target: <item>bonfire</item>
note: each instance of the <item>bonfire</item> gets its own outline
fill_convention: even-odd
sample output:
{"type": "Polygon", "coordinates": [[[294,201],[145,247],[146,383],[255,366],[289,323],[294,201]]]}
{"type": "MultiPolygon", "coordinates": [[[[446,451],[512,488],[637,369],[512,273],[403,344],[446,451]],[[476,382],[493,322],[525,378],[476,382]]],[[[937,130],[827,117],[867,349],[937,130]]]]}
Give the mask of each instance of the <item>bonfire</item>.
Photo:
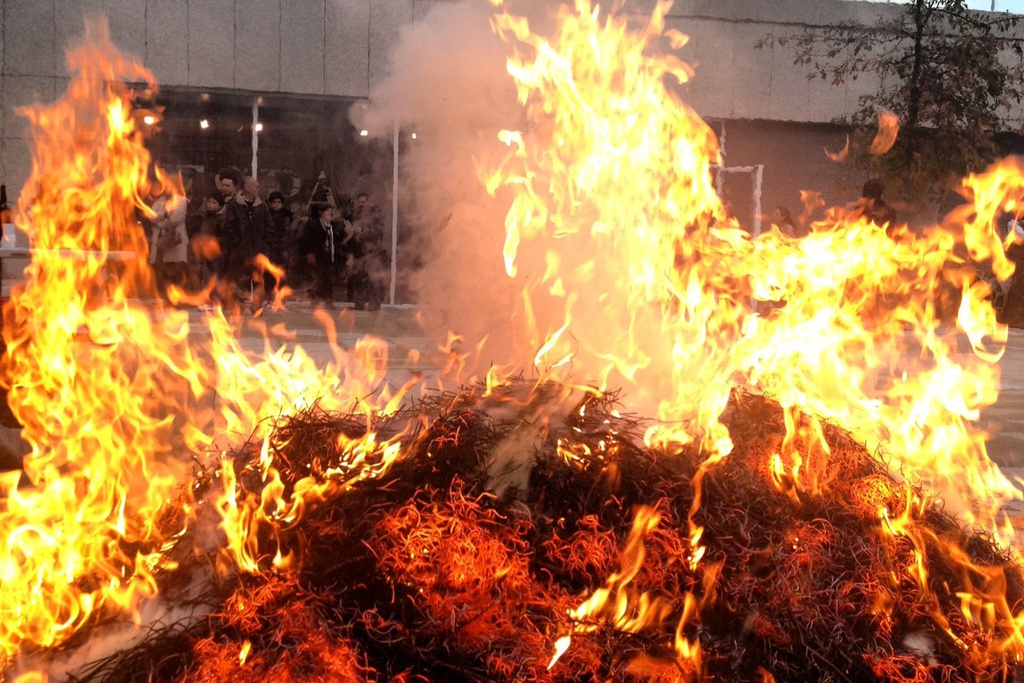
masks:
{"type": "MultiPolygon", "coordinates": [[[[33,262],[4,309],[4,372],[10,406],[31,449],[22,471],[3,476],[0,647],[8,680],[160,681],[994,681],[1020,678],[1024,576],[1012,525],[1002,508],[1023,496],[990,459],[976,418],[996,400],[1007,329],[996,321],[989,285],[963,263],[963,253],[1004,279],[1013,272],[993,223],[1024,200],[1024,169],[1012,158],[962,182],[963,206],[941,224],[920,230],[874,224],[852,209],[832,208],[799,240],[772,230],[752,236],[727,216],[712,184],[720,153],[712,131],[672,88],[693,75],[678,55],[687,38],[665,27],[665,2],[639,25],[580,0],[558,10],[552,34],[543,37],[497,2],[490,25],[510,51],[507,65],[528,127],[492,131],[504,156],[481,156],[479,187],[504,211],[502,267],[516,297],[511,358],[473,375],[486,340],[442,343],[435,374],[391,383],[386,340],[367,338],[319,364],[299,346],[268,340],[265,354],[246,353],[235,335],[244,319],[217,310],[192,320],[185,309],[146,302],[154,287],[144,256],[144,238],[133,218],[153,180],[133,101],[158,87],[148,72],[116,51],[99,24],[68,54],[72,83],[61,101],[26,109],[36,143],[35,163],[15,219],[32,239],[33,262]],[[956,316],[945,316],[936,301],[950,288],[958,293],[956,316]]],[[[882,154],[896,132],[884,121],[875,151],[882,154]]],[[[336,319],[319,312],[330,340],[336,319]]],[[[155,183],[176,183],[157,167],[155,183]]]]}
{"type": "MultiPolygon", "coordinates": [[[[76,675],[78,681],[211,681],[306,680],[391,681],[776,680],[894,681],[995,679],[1015,670],[1009,660],[990,657],[998,636],[962,609],[963,593],[1001,576],[1014,603],[1024,597],[1021,568],[987,538],[969,533],[927,499],[892,480],[877,459],[838,427],[823,428],[833,455],[822,474],[831,482],[827,492],[811,499],[780,483],[769,453],[786,438],[786,418],[779,404],[763,397],[736,393],[722,419],[738,438],[733,455],[710,473],[697,446],[666,451],[642,447],[639,419],[622,415],[615,396],[588,394],[531,449],[527,487],[494,495],[494,480],[511,474],[494,468],[493,454],[520,428],[515,417],[494,418],[496,397],[481,387],[427,399],[414,407],[416,417],[431,416],[389,473],[322,501],[290,529],[265,526],[251,545],[265,550],[252,571],[209,582],[201,595],[188,595],[196,575],[217,562],[215,551],[181,558],[176,570],[156,577],[161,593],[181,604],[207,604],[208,618],[153,627],[140,644],[98,661],[76,675]],[[288,571],[273,571],[278,557],[301,557],[288,571]],[[917,520],[913,535],[896,530],[897,518],[917,520]],[[931,574],[925,589],[915,579],[924,562],[931,574]],[[691,521],[703,530],[699,549],[694,546],[691,521]]],[[[324,480],[344,455],[326,444],[366,431],[362,421],[313,409],[279,425],[283,491],[289,493],[306,477],[324,480]]],[[[221,465],[234,471],[243,496],[259,497],[265,491],[259,444],[252,443],[221,465]]],[[[200,492],[219,487],[219,475],[208,471],[195,480],[200,492]]],[[[500,399],[537,392],[538,387],[505,386],[500,399]]]]}

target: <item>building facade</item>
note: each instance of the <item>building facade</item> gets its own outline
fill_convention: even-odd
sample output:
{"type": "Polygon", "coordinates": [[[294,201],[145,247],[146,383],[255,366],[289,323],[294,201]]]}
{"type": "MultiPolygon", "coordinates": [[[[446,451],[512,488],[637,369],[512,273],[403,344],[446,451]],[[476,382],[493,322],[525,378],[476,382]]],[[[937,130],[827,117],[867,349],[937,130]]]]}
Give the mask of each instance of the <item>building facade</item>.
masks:
{"type": "MultiPolygon", "coordinates": [[[[262,177],[264,190],[280,189],[298,199],[307,197],[321,178],[348,193],[367,191],[388,210],[388,222],[400,223],[394,189],[401,148],[411,131],[361,131],[352,125],[348,109],[360,105],[389,73],[395,47],[405,33],[441,5],[487,0],[5,0],[0,3],[0,177],[13,204],[29,172],[31,162],[27,126],[17,107],[60,97],[69,81],[64,55],[67,46],[82,35],[86,16],[106,17],[113,43],[152,71],[161,88],[160,103],[164,110],[161,132],[153,137],[152,153],[166,168],[180,170],[197,195],[211,185],[218,168],[230,164],[262,177]]],[[[725,157],[719,188],[742,222],[757,230],[774,205],[785,205],[798,214],[801,190],[818,190],[830,204],[843,203],[857,196],[855,183],[844,185],[824,150],[841,146],[844,133],[832,120],[854,109],[859,98],[880,85],[870,75],[839,85],[808,78],[805,67],[795,65],[789,48],[756,48],[757,40],[840,22],[874,23],[881,14],[902,11],[897,4],[841,0],[675,0],[667,24],[691,37],[679,55],[696,70],[682,97],[718,132],[725,157]]],[[[543,17],[559,4],[553,0],[513,0],[510,10],[543,17]]],[[[640,21],[651,13],[656,0],[627,0],[626,9],[640,21]]]]}
{"type": "MultiPolygon", "coordinates": [[[[435,5],[452,0],[6,0],[0,4],[3,43],[0,58],[0,176],[15,192],[28,173],[26,125],[15,109],[36,100],[49,101],[61,94],[69,81],[63,52],[69,43],[82,35],[85,16],[107,17],[113,43],[148,67],[166,92],[194,93],[195,115],[203,115],[198,97],[204,93],[222,102],[219,109],[249,111],[252,96],[267,96],[268,109],[343,107],[368,96],[372,85],[387,74],[390,50],[404,27],[420,19],[435,5]]],[[[865,78],[840,87],[808,79],[783,48],[757,50],[753,43],[766,35],[798,30],[805,26],[840,21],[870,21],[880,12],[895,10],[892,5],[834,0],[774,0],[766,3],[743,0],[678,0],[670,12],[670,23],[692,38],[681,55],[698,70],[688,92],[689,101],[702,116],[715,121],[738,120],[826,124],[850,109],[860,95],[875,85],[865,78]]],[[[650,13],[653,0],[631,0],[627,9],[640,16],[650,13]]],[[[557,2],[528,2],[530,12],[542,12],[557,2]]]]}

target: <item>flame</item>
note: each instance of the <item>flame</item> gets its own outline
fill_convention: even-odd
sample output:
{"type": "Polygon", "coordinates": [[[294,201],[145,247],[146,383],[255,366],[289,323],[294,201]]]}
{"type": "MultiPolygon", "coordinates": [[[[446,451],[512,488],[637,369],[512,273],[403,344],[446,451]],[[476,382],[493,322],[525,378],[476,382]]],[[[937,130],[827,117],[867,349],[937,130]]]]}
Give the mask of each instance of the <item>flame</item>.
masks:
{"type": "Polygon", "coordinates": [[[899,121],[897,116],[893,113],[889,111],[881,111],[878,117],[878,130],[874,139],[869,148],[869,153],[873,155],[881,155],[890,150],[895,143],[899,127],[899,121]]]}
{"type": "Polygon", "coordinates": [[[801,495],[814,496],[820,494],[828,482],[823,480],[830,451],[820,421],[813,418],[802,419],[791,410],[787,409],[784,413],[786,434],[780,448],[782,452],[773,454],[771,461],[771,473],[773,482],[779,490],[787,494],[797,503],[801,503],[801,495]]]}
{"type": "MultiPolygon", "coordinates": [[[[255,260],[255,265],[256,275],[260,287],[264,286],[264,279],[267,274],[271,275],[274,279],[276,284],[273,293],[273,301],[272,308],[275,310],[282,310],[284,305],[284,299],[293,292],[289,287],[282,285],[285,275],[285,269],[279,265],[275,264],[263,254],[258,254],[255,260]]],[[[260,302],[252,302],[257,305],[260,302]]]]}
{"type": "MultiPolygon", "coordinates": [[[[597,621],[607,621],[615,628],[629,632],[637,632],[654,624],[659,624],[667,617],[671,607],[666,601],[632,590],[630,585],[642,566],[645,554],[644,541],[660,521],[660,514],[652,508],[642,506],[636,513],[631,531],[620,557],[621,571],[612,574],[607,580],[605,586],[597,590],[570,613],[574,632],[586,632],[598,629],[597,621]]],[[[571,634],[559,637],[555,643],[555,653],[548,667],[549,671],[571,645],[571,634]]]]}
{"type": "Polygon", "coordinates": [[[563,654],[567,651],[571,644],[571,636],[566,635],[558,638],[554,644],[554,654],[547,667],[548,671],[552,669],[563,654]]]}
{"type": "Polygon", "coordinates": [[[250,640],[246,639],[243,643],[239,655],[239,664],[244,665],[248,658],[252,645],[250,640]]]}
{"type": "MultiPolygon", "coordinates": [[[[1007,329],[996,321],[987,285],[974,275],[970,263],[988,260],[1000,280],[1013,273],[994,223],[1004,210],[1012,213],[1024,200],[1022,161],[1009,158],[962,182],[963,205],[941,223],[892,237],[851,208],[830,208],[803,239],[787,239],[772,230],[753,237],[728,217],[711,183],[711,171],[721,160],[713,132],[668,84],[688,82],[693,72],[677,56],[660,50],[664,38],[682,47],[686,40],[663,27],[668,2],[657,2],[645,26],[611,14],[587,0],[559,8],[551,36],[535,34],[525,18],[511,16],[500,1],[491,26],[511,47],[507,67],[528,120],[521,130],[502,131],[508,154],[481,172],[483,187],[507,205],[504,254],[507,274],[521,289],[522,356],[545,379],[628,387],[632,400],[659,419],[647,431],[648,446],[698,443],[706,457],[706,472],[732,451],[732,441],[720,418],[735,388],[774,396],[786,410],[786,437],[766,469],[797,503],[818,495],[830,483],[823,476],[831,455],[820,430],[825,421],[844,426],[866,445],[883,453],[894,469],[970,524],[983,528],[1020,560],[1004,505],[1023,496],[988,457],[985,434],[977,424],[982,409],[996,402],[1007,329]],[[957,291],[959,307],[944,310],[942,292],[957,291]]],[[[919,538],[914,575],[924,589],[928,580],[920,518],[932,497],[879,518],[883,531],[919,538]]],[[[989,607],[1006,647],[1019,654],[1017,618],[1009,608],[989,607]]],[[[899,128],[896,116],[884,111],[871,152],[878,155],[892,148],[899,128]]],[[[700,528],[694,521],[704,469],[694,480],[695,497],[690,517],[694,565],[699,564],[700,528]]],[[[990,585],[973,597],[986,605],[999,605],[990,585]]],[[[592,455],[559,449],[567,464],[592,455]]],[[[808,213],[822,206],[819,197],[806,193],[808,213]]],[[[580,615],[607,609],[587,602],[580,615]]]]}
{"type": "MultiPolygon", "coordinates": [[[[328,488],[384,472],[398,452],[400,436],[384,441],[372,433],[341,448],[346,455],[325,482],[299,481],[286,496],[272,458],[274,420],[314,406],[366,415],[368,427],[376,415],[394,410],[413,382],[394,391],[386,387],[387,345],[382,340],[363,339],[349,352],[332,340],[333,361],[321,368],[302,348],[266,343],[261,354],[243,350],[234,324],[219,313],[208,315],[197,329],[190,328],[187,312],[141,302],[156,297],[147,259],[146,237],[134,219],[152,182],[171,187],[176,182],[152,163],[133,108],[140,95],[157,91],[152,75],[112,47],[104,23],[89,23],[83,43],[68,53],[69,89],[56,103],[25,108],[35,142],[34,163],[14,220],[28,236],[34,253],[23,284],[18,285],[3,310],[6,353],[2,366],[10,404],[32,449],[24,461],[25,482],[14,472],[0,477],[0,534],[6,541],[0,560],[0,665],[24,644],[51,646],[65,641],[99,609],[138,614],[140,603],[156,594],[155,570],[174,568],[165,555],[184,533],[196,506],[182,486],[189,479],[190,454],[204,458],[254,437],[263,441],[262,492],[238,497],[231,467],[222,466],[221,527],[227,539],[223,555],[244,570],[256,570],[268,552],[276,568],[287,567],[289,556],[257,545],[257,530],[287,528],[328,488]],[[175,524],[160,523],[175,504],[187,513],[175,524]]],[[[331,340],[335,332],[324,315],[331,340]]]]}
{"type": "Polygon", "coordinates": [[[822,198],[820,192],[806,190],[802,190],[800,194],[801,198],[801,204],[803,208],[799,219],[800,223],[811,223],[812,215],[819,209],[825,207],[826,203],[822,198]]]}
{"type": "MultiPolygon", "coordinates": [[[[512,48],[508,65],[529,125],[500,133],[508,155],[480,178],[487,190],[508,203],[503,254],[508,277],[523,286],[515,316],[521,327],[521,364],[533,363],[541,382],[629,386],[637,405],[657,417],[645,435],[649,445],[697,444],[706,458],[693,480],[688,571],[703,571],[703,593],[677,606],[632,589],[660,513],[640,508],[616,573],[570,614],[576,633],[606,622],[623,631],[651,628],[681,613],[671,649],[681,669],[700,675],[700,641],[692,636],[702,608],[713,599],[718,566],[707,566],[698,517],[702,482],[734,447],[721,415],[736,388],[773,395],[786,409],[786,435],[769,466],[781,487],[799,503],[827,488],[822,420],[840,423],[957,511],[1019,555],[1001,507],[1023,495],[990,460],[976,419],[996,398],[1007,329],[996,322],[985,287],[962,268],[961,250],[974,260],[990,259],[998,278],[1013,273],[993,222],[1024,203],[1024,168],[1013,158],[963,180],[964,205],[945,220],[895,243],[881,228],[844,209],[832,209],[799,241],[772,231],[753,237],[729,218],[712,184],[712,170],[721,160],[715,134],[667,85],[691,79],[691,67],[658,46],[685,47],[686,36],[664,28],[670,2],[660,1],[640,28],[584,0],[559,8],[554,36],[545,39],[494,0],[493,28],[512,48]],[[943,316],[936,294],[951,287],[962,295],[955,319],[943,316]]],[[[69,53],[70,90],[58,103],[26,109],[36,143],[34,165],[15,219],[35,250],[25,281],[4,307],[4,377],[31,451],[25,462],[26,486],[13,475],[0,476],[0,527],[7,542],[0,558],[0,653],[12,658],[22,646],[61,644],[100,609],[138,614],[140,602],[155,595],[155,569],[173,567],[166,556],[193,518],[167,528],[158,523],[180,495],[185,511],[200,505],[181,490],[191,453],[220,469],[221,565],[253,572],[290,565],[281,537],[318,499],[390,469],[405,435],[383,438],[372,430],[375,418],[394,413],[417,380],[392,391],[386,384],[387,343],[366,337],[349,352],[336,343],[331,316],[318,313],[331,341],[333,361],[322,368],[301,348],[267,341],[258,355],[241,348],[237,322],[211,313],[193,330],[184,312],[139,304],[154,293],[143,234],[132,218],[148,188],[151,162],[132,109],[136,88],[157,89],[151,73],[116,53],[103,26],[91,25],[85,45],[69,53]],[[339,464],[323,479],[307,478],[285,488],[276,463],[275,421],[314,405],[366,416],[364,436],[336,435],[339,464]],[[220,453],[251,439],[260,445],[256,489],[239,487],[235,464],[220,453]]],[[[1004,577],[936,539],[921,522],[935,500],[907,489],[901,509],[880,508],[879,530],[913,545],[908,568],[922,588],[922,610],[955,639],[928,590],[927,550],[939,546],[963,568],[962,614],[993,634],[992,647],[975,656],[1024,655],[1023,617],[1005,602],[1004,577]]],[[[460,376],[469,355],[454,332],[443,350],[450,375],[460,376]]],[[[895,119],[882,116],[874,149],[885,151],[896,138],[895,119]]],[[[566,464],[598,456],[559,445],[566,464]]],[[[488,395],[508,377],[496,366],[487,375],[488,395]]],[[[552,668],[570,645],[571,633],[556,640],[552,668]]],[[[156,168],[157,183],[174,182],[156,168]]]]}
{"type": "Polygon", "coordinates": [[[835,152],[831,152],[828,148],[824,148],[824,152],[827,158],[834,162],[838,163],[843,161],[848,157],[850,149],[850,136],[847,134],[845,144],[842,150],[835,152]]]}
{"type": "MultiPolygon", "coordinates": [[[[603,587],[595,591],[569,614],[572,624],[572,633],[583,633],[597,630],[603,622],[618,630],[634,633],[661,626],[672,612],[673,606],[665,599],[635,590],[631,585],[642,567],[646,555],[645,542],[661,521],[661,514],[654,508],[641,506],[636,510],[632,527],[620,556],[621,571],[611,574],[603,587]]],[[[702,669],[700,640],[688,638],[685,634],[687,625],[695,623],[700,609],[714,600],[714,588],[721,565],[715,565],[703,574],[703,598],[698,599],[693,593],[686,593],[681,615],[672,642],[666,645],[677,654],[672,666],[697,677],[702,669]]],[[[554,643],[554,654],[548,666],[549,671],[571,646],[571,633],[560,637],[554,643]]],[[[661,663],[649,658],[639,657],[632,660],[629,665],[632,670],[640,671],[659,667],[661,663]]],[[[692,560],[690,567],[692,571],[697,571],[696,562],[692,560]]]]}
{"type": "Polygon", "coordinates": [[[975,259],[991,258],[1000,278],[1011,270],[993,225],[998,211],[1021,200],[1020,170],[1015,159],[964,180],[965,206],[949,225],[933,226],[912,240],[895,243],[884,231],[844,210],[832,209],[802,240],[788,240],[767,232],[755,238],[727,219],[710,182],[710,167],[719,161],[717,144],[708,126],[665,85],[667,80],[686,81],[691,72],[678,58],[655,50],[667,3],[659,3],[646,27],[633,31],[622,18],[601,16],[600,9],[582,0],[558,12],[558,33],[551,39],[532,34],[525,20],[498,13],[494,29],[512,45],[509,67],[530,122],[529,129],[505,136],[517,140],[512,152],[481,180],[508,202],[506,253],[509,275],[523,283],[522,311],[536,342],[531,357],[544,377],[588,376],[602,388],[614,383],[631,386],[637,400],[654,405],[661,423],[648,430],[649,443],[700,441],[709,454],[727,455],[732,444],[718,418],[736,385],[775,396],[783,405],[846,426],[871,447],[880,446],[939,493],[960,492],[968,509],[990,496],[995,505],[969,512],[972,521],[992,523],[999,506],[1021,495],[986,456],[984,437],[971,423],[996,397],[1006,329],[996,323],[982,287],[956,268],[954,250],[963,245],[975,259]],[[951,330],[937,305],[937,291],[952,286],[964,293],[961,309],[951,330]],[[957,335],[967,335],[974,353],[960,354],[957,335]]]}

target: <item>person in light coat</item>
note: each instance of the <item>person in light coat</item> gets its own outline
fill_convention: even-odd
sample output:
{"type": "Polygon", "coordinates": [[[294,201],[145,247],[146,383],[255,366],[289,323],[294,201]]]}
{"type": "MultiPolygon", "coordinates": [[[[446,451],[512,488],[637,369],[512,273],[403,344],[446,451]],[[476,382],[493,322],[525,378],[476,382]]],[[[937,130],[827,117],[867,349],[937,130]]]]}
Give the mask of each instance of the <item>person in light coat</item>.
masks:
{"type": "Polygon", "coordinates": [[[155,215],[152,219],[149,262],[155,270],[159,292],[166,294],[167,288],[172,285],[182,288],[186,285],[188,270],[188,237],[186,227],[187,199],[183,196],[172,192],[157,197],[151,207],[155,215]]]}

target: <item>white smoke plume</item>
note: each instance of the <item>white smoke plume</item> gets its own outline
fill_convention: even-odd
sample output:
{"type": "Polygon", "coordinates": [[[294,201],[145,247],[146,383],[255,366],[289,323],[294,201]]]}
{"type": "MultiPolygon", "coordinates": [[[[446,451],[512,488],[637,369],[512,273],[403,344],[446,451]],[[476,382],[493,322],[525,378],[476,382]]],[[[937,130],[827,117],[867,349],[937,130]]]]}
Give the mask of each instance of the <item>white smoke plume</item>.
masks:
{"type": "Polygon", "coordinates": [[[516,294],[504,270],[502,250],[507,202],[487,195],[478,175],[478,168],[508,151],[498,139],[499,131],[522,126],[522,111],[516,100],[515,85],[506,70],[507,47],[489,26],[493,7],[477,0],[470,2],[438,3],[421,19],[403,28],[393,54],[388,77],[371,89],[368,107],[352,107],[352,117],[357,128],[388,131],[394,123],[417,136],[402,150],[400,160],[399,200],[402,220],[411,226],[414,237],[403,248],[414,252],[423,266],[409,277],[415,300],[421,305],[427,329],[442,341],[450,330],[464,337],[461,348],[468,352],[486,340],[479,356],[469,359],[481,364],[472,370],[485,369],[490,362],[505,363],[511,358],[516,294]]]}

